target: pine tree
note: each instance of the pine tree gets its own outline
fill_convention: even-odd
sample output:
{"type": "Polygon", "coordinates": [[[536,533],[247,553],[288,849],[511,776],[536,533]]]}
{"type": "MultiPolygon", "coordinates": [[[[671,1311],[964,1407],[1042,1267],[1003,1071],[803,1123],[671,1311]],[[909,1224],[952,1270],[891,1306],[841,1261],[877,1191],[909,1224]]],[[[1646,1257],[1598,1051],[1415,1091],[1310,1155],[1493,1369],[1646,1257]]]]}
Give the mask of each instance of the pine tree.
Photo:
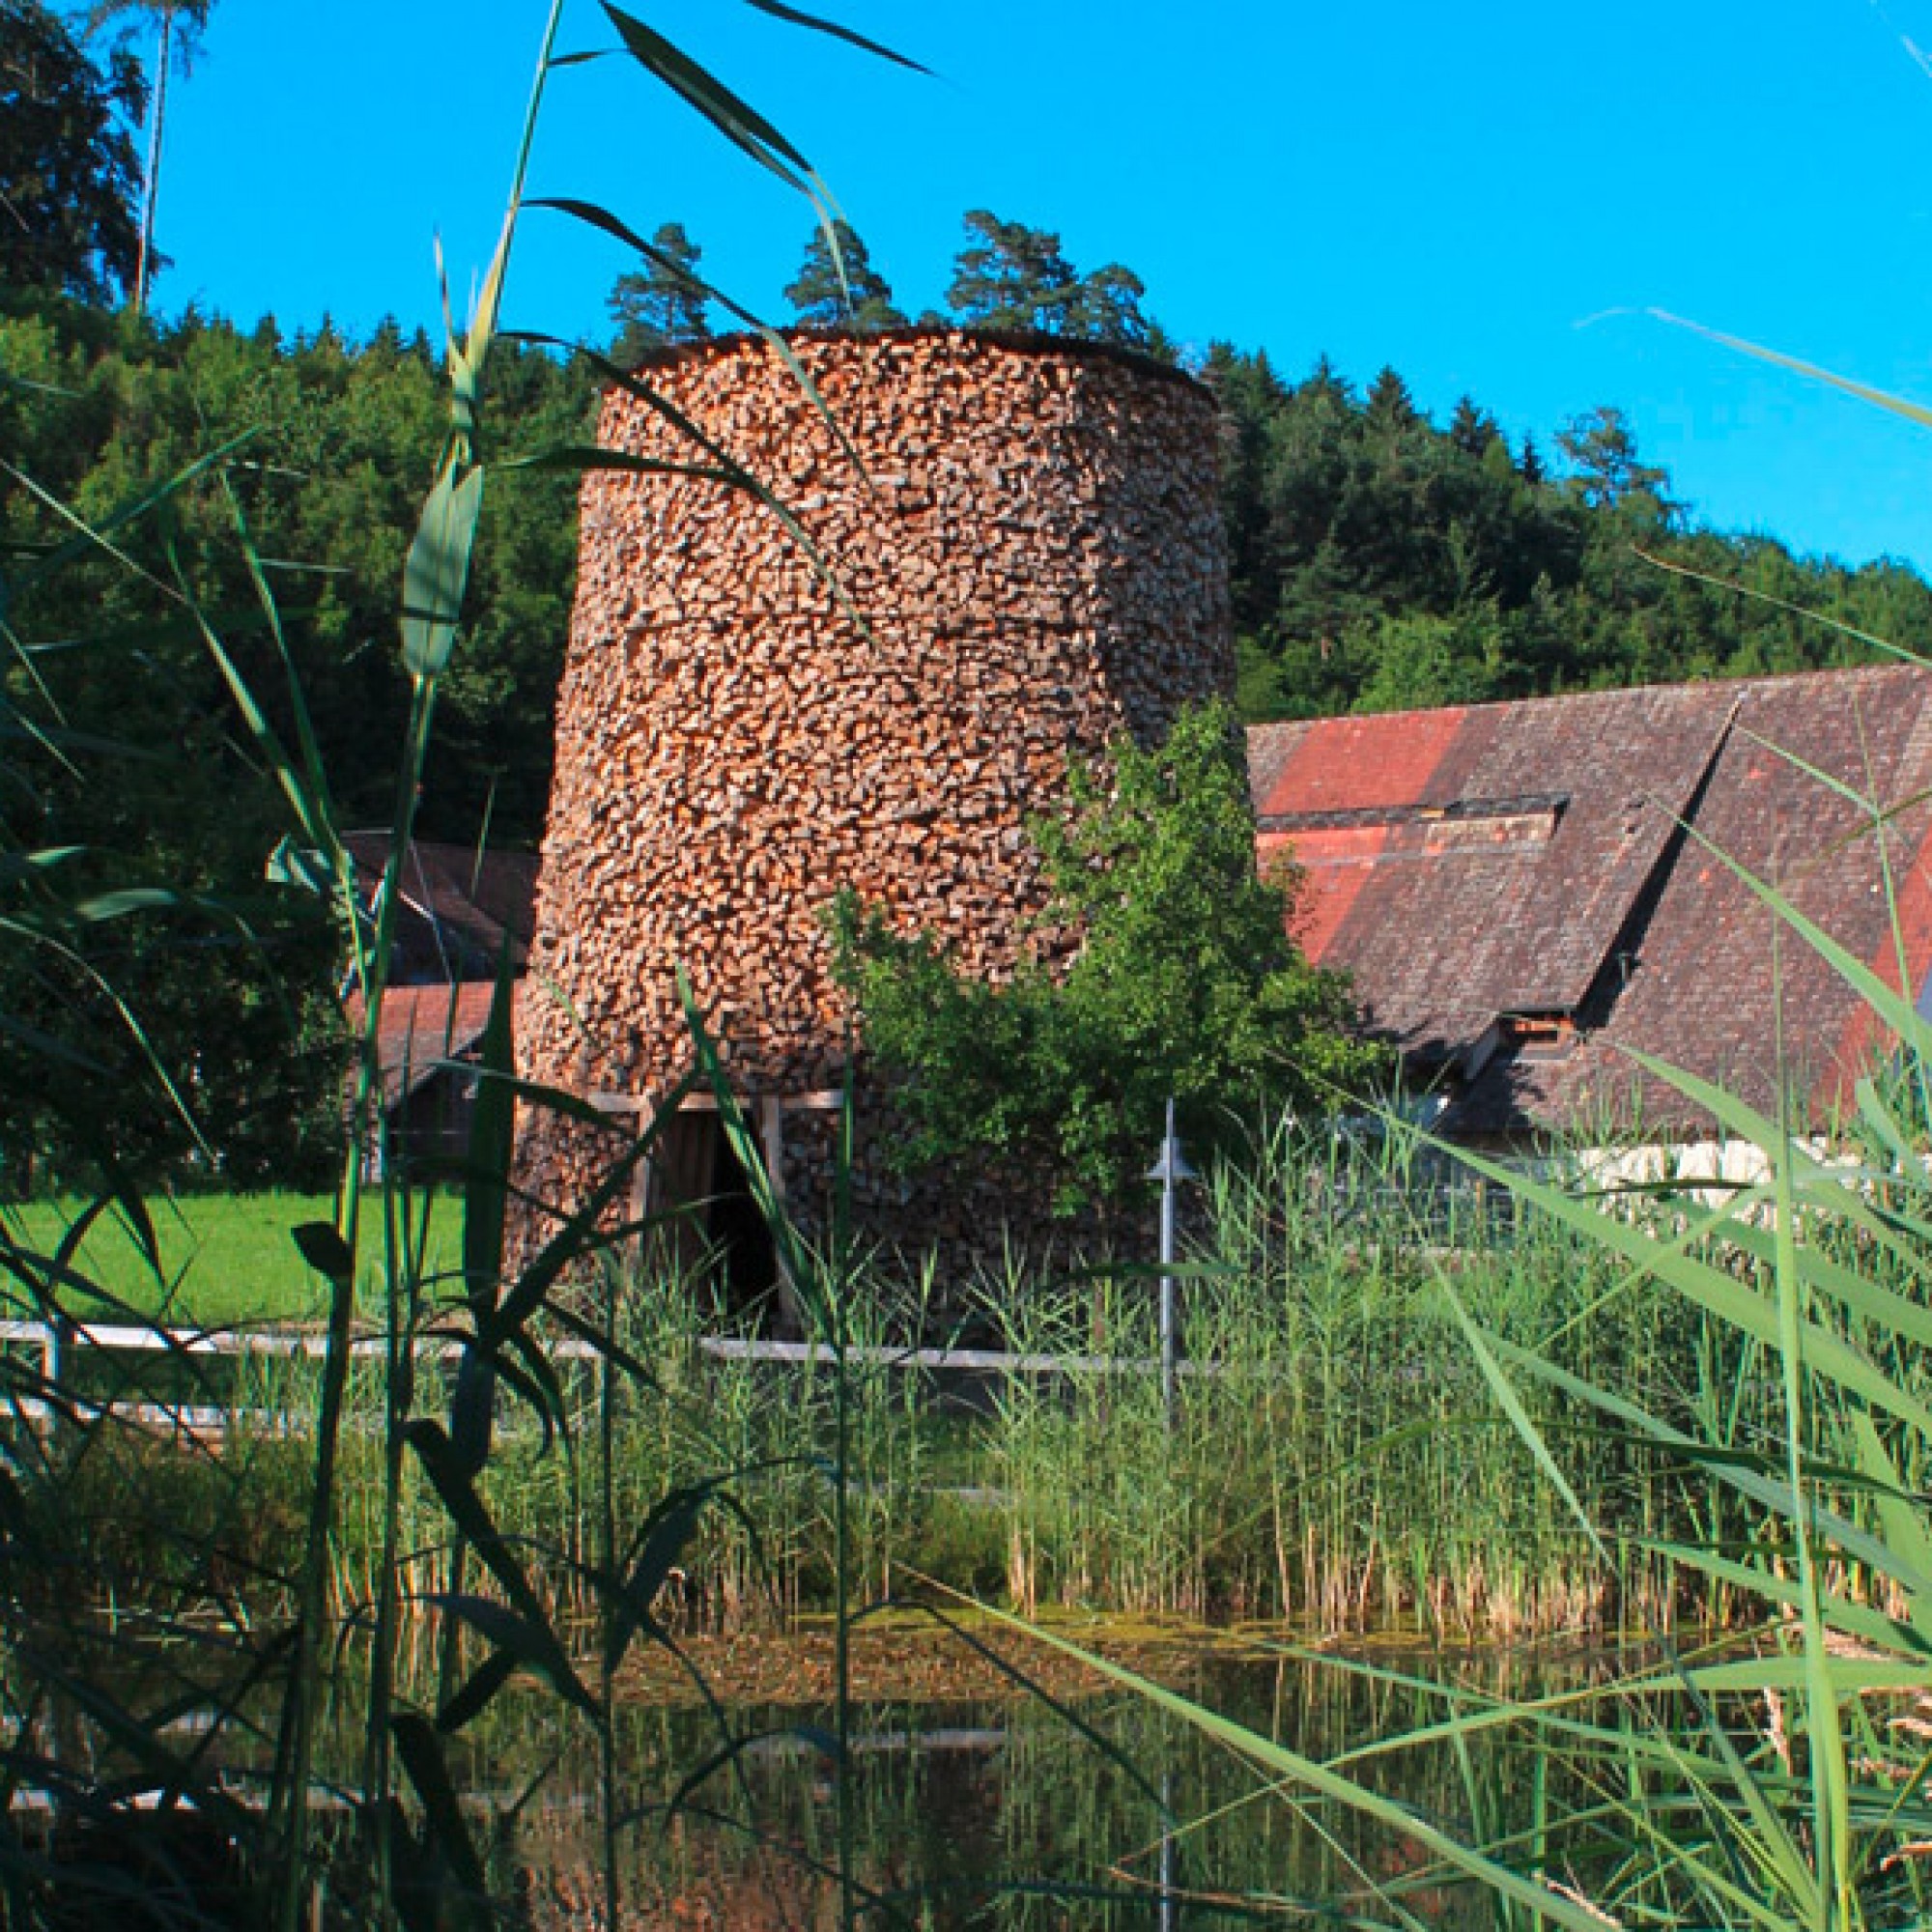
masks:
{"type": "Polygon", "coordinates": [[[955,272],[946,299],[956,318],[972,327],[1046,333],[1140,349],[1168,360],[1176,359],[1173,344],[1140,306],[1147,291],[1139,275],[1117,262],[1082,276],[1066,259],[1058,234],[1000,220],[986,210],[973,210],[963,219],[970,242],[955,259],[955,272]]]}
{"type": "Polygon", "coordinates": [[[145,91],[138,65],[126,51],[113,52],[104,71],[92,60],[62,20],[37,0],[0,0],[0,280],[14,290],[43,288],[98,302],[135,286],[141,246],[133,204],[138,173],[126,123],[140,112],[145,91]]]}
{"type": "Polygon", "coordinates": [[[1149,350],[1158,342],[1165,352],[1165,359],[1172,359],[1172,348],[1140,307],[1147,291],[1141,277],[1121,264],[1109,264],[1082,278],[1068,309],[1066,332],[1080,338],[1149,350]]]}
{"type": "Polygon", "coordinates": [[[1390,433],[1399,433],[1414,426],[1421,419],[1406,383],[1393,367],[1385,365],[1378,373],[1371,386],[1366,401],[1366,417],[1370,428],[1390,433]]]}
{"type": "Polygon", "coordinates": [[[782,293],[802,325],[816,327],[843,327],[865,332],[903,326],[907,318],[893,302],[891,286],[872,266],[865,243],[857,232],[841,218],[834,222],[838,260],[823,227],[815,228],[808,243],[798,277],[782,293]]]}
{"type": "Polygon", "coordinates": [[[708,294],[698,272],[701,251],[678,221],[662,224],[650,239],[646,268],[621,275],[613,286],[607,305],[618,327],[610,354],[620,364],[631,364],[659,348],[708,338],[708,294]]]}
{"type": "Polygon", "coordinates": [[[1315,366],[1300,387],[1299,393],[1308,397],[1325,399],[1352,412],[1356,406],[1352,385],[1337,369],[1328,355],[1324,352],[1319,355],[1315,366]]]}
{"type": "Polygon", "coordinates": [[[1666,521],[1676,509],[1665,494],[1669,482],[1668,471],[1640,461],[1634,432],[1624,412],[1612,407],[1600,407],[1567,421],[1557,433],[1557,445],[1572,468],[1568,485],[1590,507],[1613,507],[1628,503],[1666,521]]]}
{"type": "Polygon", "coordinates": [[[1500,440],[1500,429],[1494,417],[1478,406],[1466,393],[1458,401],[1448,428],[1448,435],[1453,444],[1465,455],[1482,457],[1492,445],[1500,440]]]}
{"type": "Polygon", "coordinates": [[[156,45],[150,71],[148,129],[139,237],[139,254],[132,294],[136,314],[145,312],[148,291],[157,263],[154,238],[170,74],[177,67],[185,79],[191,71],[214,0],[99,0],[86,14],[86,31],[92,36],[116,19],[124,23],[119,37],[122,50],[138,24],[152,25],[156,45]]]}
{"type": "Polygon", "coordinates": [[[1001,220],[985,209],[969,211],[963,218],[969,241],[956,258],[946,300],[956,317],[969,326],[990,329],[1032,330],[1057,335],[1065,331],[1069,311],[1078,294],[1078,277],[1063,252],[1059,235],[1001,220]]]}

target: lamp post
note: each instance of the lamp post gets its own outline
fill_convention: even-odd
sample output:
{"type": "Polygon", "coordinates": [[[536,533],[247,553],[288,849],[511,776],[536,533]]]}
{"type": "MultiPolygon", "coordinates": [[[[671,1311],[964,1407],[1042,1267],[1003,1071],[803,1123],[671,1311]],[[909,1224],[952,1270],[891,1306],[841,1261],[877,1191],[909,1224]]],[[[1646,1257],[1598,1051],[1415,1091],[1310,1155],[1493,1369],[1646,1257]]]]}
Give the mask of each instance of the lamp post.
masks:
{"type": "Polygon", "coordinates": [[[1171,1768],[1162,1771],[1160,1796],[1163,1827],[1158,1857],[1159,1911],[1159,1932],[1177,1932],[1179,1918],[1177,1886],[1177,1850],[1173,1825],[1173,1774],[1171,1768]]]}
{"type": "Polygon", "coordinates": [[[1176,1407],[1176,1357],[1175,1279],[1172,1270],[1176,1258],[1176,1195],[1179,1182],[1197,1178],[1186,1161],[1175,1129],[1175,1102],[1171,1096],[1166,1104],[1166,1128],[1159,1158],[1145,1178],[1161,1184],[1159,1329],[1163,1395],[1167,1424],[1172,1430],[1176,1407]]]}

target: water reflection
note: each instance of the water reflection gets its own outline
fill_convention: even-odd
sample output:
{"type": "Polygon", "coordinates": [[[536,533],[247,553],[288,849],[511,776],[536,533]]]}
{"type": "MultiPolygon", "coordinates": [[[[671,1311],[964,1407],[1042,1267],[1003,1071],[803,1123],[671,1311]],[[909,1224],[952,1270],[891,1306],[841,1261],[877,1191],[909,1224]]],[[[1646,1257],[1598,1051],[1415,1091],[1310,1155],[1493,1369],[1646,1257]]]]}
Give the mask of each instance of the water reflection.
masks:
{"type": "MultiPolygon", "coordinates": [[[[1245,1760],[1129,1692],[1084,1697],[1064,1716],[1036,1699],[871,1702],[856,1712],[846,1775],[850,1857],[846,1876],[861,1923],[934,1931],[1076,1926],[1175,1932],[1262,1918],[1456,1927],[1492,1924],[1490,1901],[1425,1869],[1413,1850],[1340,1808],[1272,1785],[1245,1760]]],[[[718,1713],[640,1708],[626,1714],[620,1757],[632,1772],[619,1798],[621,1924],[642,1928],[821,1928],[838,1924],[840,1909],[839,1777],[823,1709],[771,1705],[718,1713]]],[[[1233,1661],[1211,1656],[1180,1672],[1188,1693],[1311,1756],[1324,1757],[1441,1716],[1443,1705],[1399,1681],[1293,1659],[1233,1661]]],[[[527,1928],[602,1926],[600,1802],[587,1758],[565,1753],[541,1795],[499,1833],[497,1878],[527,1928]]],[[[1365,1763],[1363,1778],[1454,1832],[1526,1820],[1508,1743],[1500,1732],[1460,1751],[1446,1744],[1365,1763]]],[[[554,1714],[533,1699],[479,1744],[478,1781],[502,1787],[556,1747],[554,1714]]],[[[1471,1697],[1523,1681],[1502,1659],[1455,1665],[1471,1697]]]]}
{"type": "MultiPolygon", "coordinates": [[[[1411,1841],[1367,1824],[1353,1811],[1271,1783],[1250,1761],[1145,1697],[1087,1677],[1050,1677],[1050,1694],[995,1694],[996,1675],[956,1669],[959,1650],[867,1634],[854,1646],[867,1697],[852,1710],[841,1760],[821,1675],[799,1665],[810,1645],[766,1645],[752,1668],[715,1670],[717,1695],[762,1685],[761,1697],[678,1705],[642,1693],[621,1706],[611,1750],[616,1788],[607,1790],[598,1732],[545,1693],[510,1690],[452,1742],[452,1773],[477,1843],[488,1846],[494,1922],[530,1932],[619,1925],[644,1932],[815,1932],[846,1922],[924,1932],[1093,1927],[1108,1932],[1182,1932],[1251,1920],[1461,1929],[1493,1924],[1492,1902],[1430,1866],[1411,1841]],[[607,1861],[618,1907],[607,1912],[607,1861]]],[[[1141,1663],[1179,1690],[1313,1759],[1356,1752],[1350,1774],[1457,1836],[1491,1840],[1532,1828],[1531,1803],[1562,1804],[1509,1725],[1383,1754],[1370,1746],[1499,1696],[1524,1697],[1605,1674],[1611,1660],[1487,1657],[1325,1660],[1168,1647],[1141,1663]]],[[[166,1681],[174,1722],[206,1744],[226,1790],[259,1794],[263,1734],[231,1723],[215,1736],[209,1705],[188,1694],[191,1660],[167,1652],[149,1666],[166,1681]]],[[[364,1861],[354,1830],[360,1701],[345,1680],[325,1772],[340,1780],[317,1796],[341,1853],[336,1892],[353,1897],[364,1861]]]]}

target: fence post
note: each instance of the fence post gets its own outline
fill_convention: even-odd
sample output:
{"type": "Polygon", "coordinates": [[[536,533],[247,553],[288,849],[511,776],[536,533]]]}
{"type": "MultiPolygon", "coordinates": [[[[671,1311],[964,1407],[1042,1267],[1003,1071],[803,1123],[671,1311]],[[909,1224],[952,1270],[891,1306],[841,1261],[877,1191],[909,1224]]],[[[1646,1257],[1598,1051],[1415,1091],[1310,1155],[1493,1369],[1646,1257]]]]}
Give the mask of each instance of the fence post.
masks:
{"type": "Polygon", "coordinates": [[[1159,1333],[1164,1409],[1167,1428],[1172,1432],[1176,1411],[1177,1380],[1177,1349],[1174,1266],[1176,1258],[1176,1197],[1179,1181],[1196,1178],[1184,1158],[1175,1128],[1175,1101],[1171,1096],[1166,1103],[1166,1129],[1159,1159],[1146,1178],[1161,1182],[1159,1333]]]}

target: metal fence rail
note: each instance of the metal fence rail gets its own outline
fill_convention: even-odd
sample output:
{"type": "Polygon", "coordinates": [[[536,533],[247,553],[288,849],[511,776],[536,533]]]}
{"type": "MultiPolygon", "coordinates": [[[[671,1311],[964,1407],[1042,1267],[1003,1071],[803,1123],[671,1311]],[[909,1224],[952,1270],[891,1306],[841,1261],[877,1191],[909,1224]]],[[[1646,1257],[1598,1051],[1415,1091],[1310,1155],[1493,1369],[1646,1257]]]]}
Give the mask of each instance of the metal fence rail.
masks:
{"type": "MultiPolygon", "coordinates": [[[[327,1342],[320,1332],[303,1329],[249,1328],[200,1329],[116,1323],[0,1320],[0,1347],[38,1354],[42,1387],[53,1389],[82,1357],[176,1356],[211,1362],[324,1357],[327,1342]]],[[[857,1367],[980,1378],[1158,1375],[1162,1366],[1158,1356],[1026,1352],[963,1348],[854,1345],[843,1350],[845,1362],[857,1367]]],[[[293,1413],[210,1400],[204,1390],[193,1399],[159,1400],[150,1392],[126,1398],[24,1394],[0,1398],[0,1409],[42,1426],[60,1419],[93,1420],[111,1416],[199,1435],[239,1425],[292,1432],[302,1426],[293,1413]]],[[[825,1343],[704,1336],[696,1344],[701,1356],[717,1362],[833,1369],[840,1352],[825,1343]]],[[[454,1364],[465,1352],[461,1339],[432,1335],[413,1344],[417,1360],[454,1364]]],[[[565,1336],[549,1345],[550,1356],[561,1362],[594,1362],[601,1352],[588,1341],[565,1336]]],[[[354,1355],[380,1359],[389,1346],[381,1336],[361,1335],[351,1341],[354,1355]]],[[[1182,1360],[1174,1371],[1181,1377],[1215,1377],[1227,1372],[1217,1363],[1182,1360]]]]}
{"type": "MultiPolygon", "coordinates": [[[[326,1338],[316,1331],[265,1329],[178,1329],[159,1326],[0,1321],[0,1344],[41,1349],[56,1366],[62,1350],[76,1348],[106,1353],[175,1353],[233,1358],[307,1356],[319,1360],[327,1350],[326,1338]]],[[[907,1348],[855,1344],[844,1350],[845,1359],[855,1364],[928,1371],[1023,1375],[1145,1373],[1160,1368],[1158,1357],[1025,1352],[952,1348],[907,1348]]],[[[831,1344],[709,1336],[698,1338],[698,1351],[714,1360],[835,1367],[839,1353],[831,1344]]],[[[467,1345],[450,1337],[427,1337],[414,1344],[417,1359],[459,1360],[467,1345]]],[[[547,1349],[554,1360],[594,1360],[601,1352],[591,1342],[562,1337],[547,1349]]],[[[364,1335],[352,1340],[354,1354],[381,1357],[388,1348],[384,1338],[364,1335]]],[[[1182,1372],[1208,1373],[1214,1365],[1182,1363],[1182,1372]]]]}

